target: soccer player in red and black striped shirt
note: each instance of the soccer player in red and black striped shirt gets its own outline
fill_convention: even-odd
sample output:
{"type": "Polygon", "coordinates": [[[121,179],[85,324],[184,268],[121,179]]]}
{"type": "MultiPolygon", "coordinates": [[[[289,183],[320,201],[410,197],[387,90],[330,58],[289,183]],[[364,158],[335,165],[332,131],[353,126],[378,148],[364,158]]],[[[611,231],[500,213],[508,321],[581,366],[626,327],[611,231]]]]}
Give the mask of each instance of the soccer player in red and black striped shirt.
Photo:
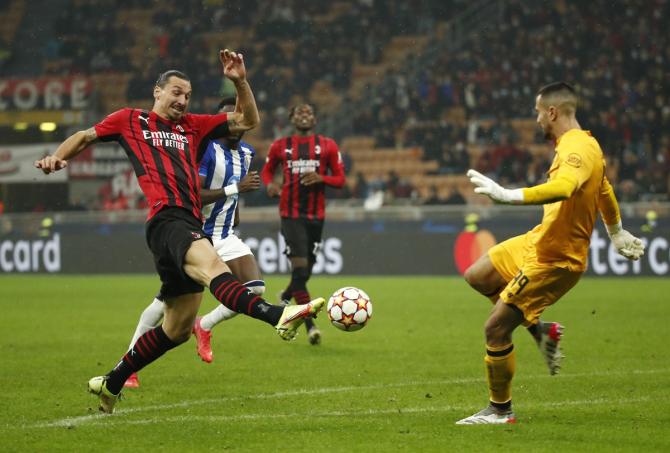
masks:
{"type": "Polygon", "coordinates": [[[150,207],[146,229],[146,238],[162,283],[161,295],[165,302],[164,323],[143,334],[107,375],[93,378],[88,382],[89,392],[99,395],[101,411],[112,413],[122,387],[127,378],[178,345],[188,340],[201,302],[204,285],[223,304],[232,310],[265,321],[274,326],[282,339],[291,340],[305,317],[316,314],[324,304],[324,299],[317,299],[304,307],[283,307],[269,304],[240,284],[217,254],[210,240],[202,230],[200,189],[197,166],[209,139],[247,131],[259,125],[259,117],[253,94],[246,78],[246,70],[242,55],[224,49],[220,54],[224,74],[236,86],[239,111],[214,115],[198,115],[187,113],[191,92],[191,82],[183,72],[172,70],[161,74],[153,90],[154,104],[151,111],[127,108],[113,113],[90,129],[76,133],[64,141],[53,154],[35,162],[35,166],[47,174],[65,168],[68,161],[96,141],[117,141],[126,151],[150,207]]]}
{"type": "MultiPolygon", "coordinates": [[[[342,187],[345,183],[344,169],[339,149],[334,140],[314,133],[316,118],[313,107],[308,104],[299,104],[291,110],[289,117],[295,129],[294,135],[278,139],[271,146],[260,176],[267,187],[267,193],[272,197],[280,196],[281,231],[286,243],[286,253],[292,265],[292,274],[290,283],[281,296],[287,304],[293,297],[298,305],[309,304],[310,297],[306,284],[310,277],[322,240],[322,234],[325,217],[325,186],[342,187]],[[273,182],[275,170],[281,164],[284,183],[282,187],[273,182]]],[[[321,342],[321,333],[309,317],[305,322],[310,343],[315,345],[321,342]]]]}

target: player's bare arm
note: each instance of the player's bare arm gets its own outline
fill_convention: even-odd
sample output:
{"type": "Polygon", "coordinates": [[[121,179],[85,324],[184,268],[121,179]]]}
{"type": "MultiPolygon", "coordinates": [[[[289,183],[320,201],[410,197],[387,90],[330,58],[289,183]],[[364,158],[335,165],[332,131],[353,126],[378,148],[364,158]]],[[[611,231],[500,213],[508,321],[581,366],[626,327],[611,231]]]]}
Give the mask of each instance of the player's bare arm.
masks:
{"type": "Polygon", "coordinates": [[[35,167],[42,170],[46,174],[61,170],[67,166],[67,161],[75,157],[89,146],[97,141],[97,134],[94,127],[92,127],[86,130],[77,132],[69,137],[63,142],[59,146],[53,155],[52,154],[34,162],[35,167]]]}
{"type": "Polygon", "coordinates": [[[239,193],[244,193],[260,189],[260,178],[257,171],[251,171],[238,183],[231,184],[221,189],[206,189],[206,178],[201,176],[200,178],[201,188],[201,200],[203,205],[210,204],[227,197],[239,193]]]}
{"type": "Polygon", "coordinates": [[[259,115],[254,96],[250,86],[246,78],[246,70],[242,54],[225,49],[220,51],[219,57],[223,67],[224,75],[232,81],[235,85],[237,93],[236,111],[228,114],[228,126],[230,133],[241,133],[257,127],[260,122],[259,115]]]}
{"type": "Polygon", "coordinates": [[[239,208],[239,203],[236,207],[234,215],[233,227],[237,227],[239,225],[240,221],[239,208]]]}

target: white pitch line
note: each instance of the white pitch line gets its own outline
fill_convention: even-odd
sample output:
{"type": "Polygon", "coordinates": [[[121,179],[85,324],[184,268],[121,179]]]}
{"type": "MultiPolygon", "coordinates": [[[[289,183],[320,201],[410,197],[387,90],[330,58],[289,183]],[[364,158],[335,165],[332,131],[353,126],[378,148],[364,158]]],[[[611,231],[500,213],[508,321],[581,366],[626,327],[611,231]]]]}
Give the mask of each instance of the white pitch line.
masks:
{"type": "MultiPolygon", "coordinates": [[[[45,422],[29,425],[23,425],[22,428],[36,428],[71,427],[86,424],[93,425],[95,421],[103,419],[108,423],[122,415],[145,412],[153,412],[178,408],[185,408],[202,405],[219,404],[226,402],[246,400],[260,400],[306,396],[335,393],[357,392],[392,388],[409,387],[427,385],[454,385],[484,382],[484,378],[456,378],[451,379],[432,381],[410,381],[406,382],[377,384],[362,386],[347,386],[292,390],[281,392],[246,395],[183,401],[178,403],[144,406],[117,410],[114,415],[98,414],[74,417],[69,417],[51,422],[45,422]]],[[[516,382],[521,382],[525,380],[546,379],[559,379],[620,375],[638,375],[668,373],[670,369],[651,370],[604,371],[599,372],[564,374],[557,376],[542,375],[528,376],[523,376],[516,378],[516,382]]],[[[267,418],[272,415],[264,414],[267,418]]]]}
{"type": "MultiPolygon", "coordinates": [[[[184,423],[203,422],[218,423],[238,421],[246,421],[276,419],[296,419],[300,417],[306,417],[310,419],[319,418],[336,418],[340,417],[349,418],[370,416],[416,414],[430,413],[459,412],[466,414],[477,409],[473,406],[459,405],[461,406],[448,405],[446,406],[412,407],[401,407],[385,409],[374,409],[362,410],[275,414],[260,413],[214,416],[195,416],[191,415],[160,417],[154,417],[146,419],[134,420],[125,419],[120,417],[108,417],[104,420],[98,419],[85,425],[90,427],[101,426],[124,425],[144,425],[174,423],[184,423]]],[[[615,399],[600,398],[587,400],[576,400],[560,402],[532,403],[523,405],[531,409],[536,408],[578,406],[590,406],[608,404],[633,404],[650,401],[651,397],[615,399]]]]}

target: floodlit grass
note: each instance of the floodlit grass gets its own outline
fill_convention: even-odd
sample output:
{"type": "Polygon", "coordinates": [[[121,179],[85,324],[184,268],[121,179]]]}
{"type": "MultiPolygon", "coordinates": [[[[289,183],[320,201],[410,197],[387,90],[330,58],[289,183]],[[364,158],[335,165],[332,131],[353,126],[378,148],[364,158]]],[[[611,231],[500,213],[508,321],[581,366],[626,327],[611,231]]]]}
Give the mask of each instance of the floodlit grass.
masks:
{"type": "MultiPolygon", "coordinates": [[[[515,409],[519,421],[516,426],[456,427],[453,422],[482,408],[487,402],[483,360],[483,323],[489,311],[488,300],[475,294],[461,279],[429,277],[315,277],[309,285],[313,295],[327,295],[343,285],[359,286],[368,292],[374,304],[374,317],[365,329],[349,334],[328,325],[323,315],[318,320],[323,332],[323,345],[310,347],[303,331],[294,343],[282,342],[268,325],[242,316],[224,323],[213,332],[214,362],[208,365],[198,360],[193,340],[169,353],[140,373],[141,389],[129,390],[113,416],[98,415],[96,398],[85,393],[87,379],[109,371],[125,351],[139,314],[158,290],[155,276],[4,276],[0,278],[1,371],[0,376],[0,451],[343,451],[573,451],[668,451],[670,447],[670,365],[666,359],[670,284],[668,279],[585,279],[544,316],[567,325],[563,345],[566,356],[561,374],[551,378],[530,336],[520,330],[516,335],[517,373],[514,384],[515,409]]],[[[272,301],[288,277],[268,277],[268,298],[272,301]]],[[[201,312],[214,307],[214,299],[207,294],[201,312]]]]}

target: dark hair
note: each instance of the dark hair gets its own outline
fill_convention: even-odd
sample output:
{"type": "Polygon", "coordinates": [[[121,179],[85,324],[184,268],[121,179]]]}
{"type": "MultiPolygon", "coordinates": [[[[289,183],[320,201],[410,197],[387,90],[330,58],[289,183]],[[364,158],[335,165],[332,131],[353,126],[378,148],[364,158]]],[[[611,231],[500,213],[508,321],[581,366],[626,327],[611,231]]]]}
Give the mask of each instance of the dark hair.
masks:
{"type": "Polygon", "coordinates": [[[537,95],[541,95],[543,96],[563,91],[567,91],[572,95],[576,97],[577,96],[576,91],[571,85],[565,82],[562,81],[558,82],[554,82],[546,85],[542,87],[538,90],[537,95]]]}
{"type": "Polygon", "coordinates": [[[161,87],[159,88],[164,88],[170,78],[174,76],[183,80],[190,82],[190,78],[184,73],[180,71],[176,70],[168,70],[167,72],[161,73],[156,81],[156,86],[161,87]]]}
{"type": "Polygon", "coordinates": [[[569,84],[565,82],[555,82],[544,86],[537,91],[544,105],[554,105],[562,112],[573,116],[576,112],[578,104],[578,96],[576,90],[569,84]]]}
{"type": "Polygon", "coordinates": [[[289,111],[289,116],[288,114],[289,119],[292,119],[296,109],[301,106],[306,105],[311,107],[313,111],[315,116],[316,116],[316,109],[313,104],[311,104],[307,102],[303,102],[293,106],[289,111]]]}
{"type": "Polygon", "coordinates": [[[222,99],[219,103],[217,107],[217,112],[218,112],[226,106],[231,106],[229,105],[235,106],[237,101],[236,97],[235,97],[229,96],[231,97],[226,97],[222,99]]]}

